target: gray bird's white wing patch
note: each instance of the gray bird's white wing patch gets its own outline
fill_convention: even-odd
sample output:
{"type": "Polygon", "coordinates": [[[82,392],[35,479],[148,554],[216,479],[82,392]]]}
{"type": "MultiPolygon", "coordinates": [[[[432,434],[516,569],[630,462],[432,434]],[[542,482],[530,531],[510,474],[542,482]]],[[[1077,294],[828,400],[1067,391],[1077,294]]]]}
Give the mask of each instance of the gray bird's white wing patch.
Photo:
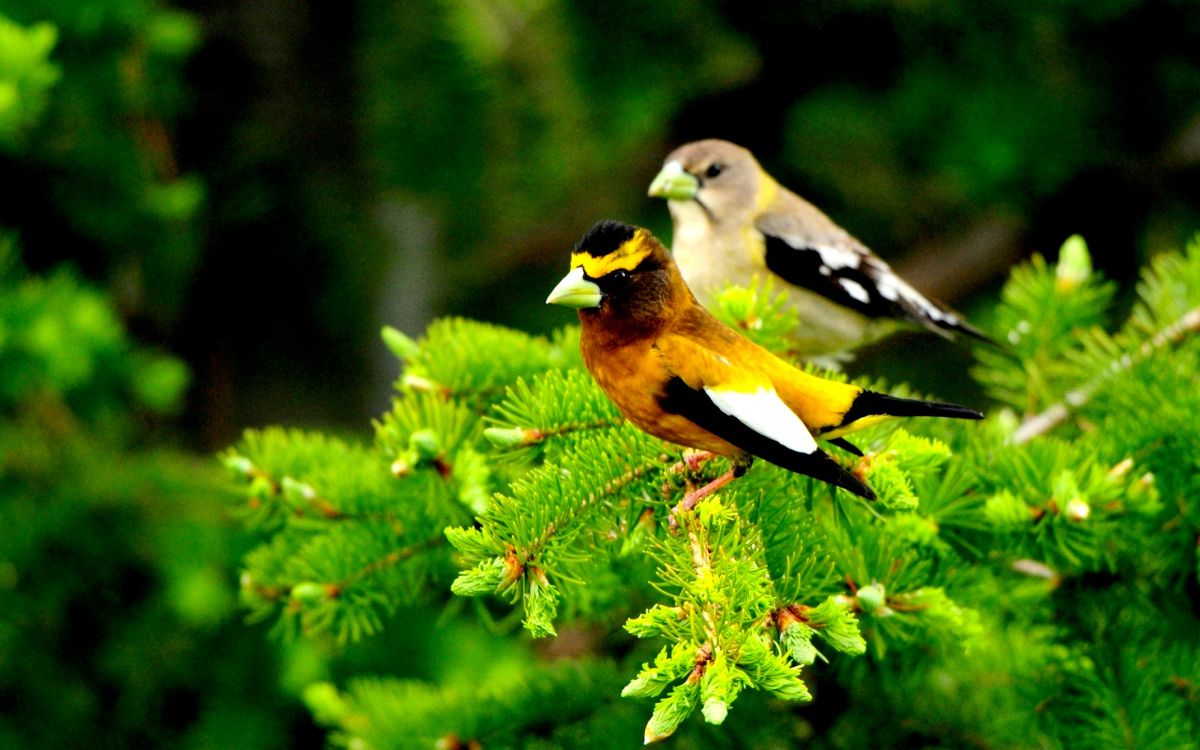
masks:
{"type": "Polygon", "coordinates": [[[948,309],[928,299],[900,277],[883,260],[820,214],[823,232],[800,231],[795,221],[788,221],[777,215],[764,216],[756,225],[764,238],[764,261],[768,270],[794,286],[806,289],[869,318],[891,318],[909,321],[944,336],[959,331],[980,338],[987,338],[948,309]]]}

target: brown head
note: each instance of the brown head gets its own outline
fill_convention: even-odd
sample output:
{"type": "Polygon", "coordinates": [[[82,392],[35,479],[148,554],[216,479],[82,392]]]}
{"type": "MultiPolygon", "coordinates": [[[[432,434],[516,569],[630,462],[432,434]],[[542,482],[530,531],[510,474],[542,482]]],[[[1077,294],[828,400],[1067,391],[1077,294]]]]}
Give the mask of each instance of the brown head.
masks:
{"type": "Polygon", "coordinates": [[[595,224],[576,245],[571,256],[571,270],[559,283],[547,298],[547,302],[578,308],[585,328],[594,328],[617,336],[630,337],[653,334],[672,318],[673,314],[694,301],[667,249],[647,230],[618,222],[603,220],[595,224]]]}
{"type": "Polygon", "coordinates": [[[730,142],[717,139],[707,139],[686,144],[671,152],[664,161],[664,166],[650,186],[648,195],[667,199],[674,211],[690,201],[698,204],[711,222],[747,223],[756,211],[759,198],[765,186],[773,185],[773,181],[762,169],[750,151],[730,142]]]}

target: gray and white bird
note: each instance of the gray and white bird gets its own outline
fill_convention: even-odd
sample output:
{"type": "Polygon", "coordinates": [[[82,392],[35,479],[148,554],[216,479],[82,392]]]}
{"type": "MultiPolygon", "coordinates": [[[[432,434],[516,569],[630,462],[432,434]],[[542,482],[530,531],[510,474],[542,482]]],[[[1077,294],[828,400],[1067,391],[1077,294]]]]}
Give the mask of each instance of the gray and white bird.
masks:
{"type": "Polygon", "coordinates": [[[674,223],[673,256],[687,283],[706,305],[725,285],[749,286],[757,279],[775,278],[775,288],[783,288],[800,318],[796,346],[807,358],[826,357],[858,348],[907,325],[922,327],[950,339],[959,334],[990,342],[989,338],[948,307],[927,298],[896,274],[889,265],[810,203],[779,184],[759,164],[749,150],[724,140],[710,139],[685,144],[669,154],[649,189],[649,195],[666,199],[674,223]]]}

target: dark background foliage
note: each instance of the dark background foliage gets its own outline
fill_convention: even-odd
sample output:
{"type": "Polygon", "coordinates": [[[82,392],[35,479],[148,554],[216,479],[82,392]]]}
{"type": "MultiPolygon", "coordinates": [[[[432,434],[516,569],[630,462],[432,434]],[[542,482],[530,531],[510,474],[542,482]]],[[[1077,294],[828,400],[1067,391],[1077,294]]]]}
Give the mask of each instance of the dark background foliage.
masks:
{"type": "MultiPolygon", "coordinates": [[[[23,272],[5,272],[5,296],[34,295],[63,332],[98,319],[112,348],[82,355],[83,370],[36,369],[81,351],[69,335],[23,359],[4,348],[4,411],[2,498],[9,521],[0,561],[0,675],[0,746],[63,746],[89,736],[102,746],[169,744],[278,747],[319,740],[286,692],[325,670],[321,656],[277,656],[240,622],[229,592],[241,552],[212,503],[223,492],[208,456],[246,427],[279,422],[354,431],[385,407],[396,365],[377,338],[385,322],[415,335],[436,315],[459,313],[542,332],[564,321],[540,305],[575,239],[598,217],[621,218],[670,235],[666,209],[644,193],[667,151],[688,139],[721,136],[750,147],[777,178],[823,207],[925,289],[969,311],[995,290],[1011,263],[1033,251],[1052,252],[1070,232],[1086,236],[1099,268],[1127,286],[1149,255],[1181,244],[1200,222],[1200,14],[1191,0],[989,0],[968,4],[857,0],[823,3],[728,1],[362,0],[352,3],[225,0],[169,4],[147,0],[0,0],[0,15],[23,26],[49,21],[58,34],[50,59],[60,72],[38,116],[0,147],[0,226],[12,233],[12,266],[71,279],[59,292],[31,292],[23,272]],[[91,288],[104,288],[117,314],[111,319],[82,303],[91,288]],[[158,358],[151,350],[174,352],[192,373],[158,358]]],[[[929,336],[910,336],[866,354],[857,366],[951,394],[970,385],[941,382],[947,363],[965,371],[965,354],[929,336]]]]}
{"type": "Polygon", "coordinates": [[[3,165],[22,187],[0,210],[0,223],[19,230],[32,268],[71,258],[91,277],[112,286],[136,332],[185,356],[197,373],[186,420],[198,444],[215,449],[245,426],[277,421],[353,424],[384,407],[390,373],[375,333],[385,321],[415,334],[432,315],[456,312],[543,330],[557,320],[540,308],[538,294],[560,271],[565,250],[597,216],[619,217],[670,234],[665,209],[643,193],[667,150],[692,138],[721,136],[749,146],[782,181],[815,201],[928,290],[962,306],[966,294],[990,288],[1016,256],[1054,249],[1069,232],[1083,233],[1105,273],[1126,280],[1148,252],[1177,245],[1197,222],[1200,19],[1186,0],[1031,3],[997,0],[963,6],[937,3],[563,2],[183,3],[176,11],[134,0],[90,4],[87,12],[64,0],[23,0],[0,8],[16,21],[52,20],[61,28],[57,56],[66,72],[27,155],[3,165]]]}

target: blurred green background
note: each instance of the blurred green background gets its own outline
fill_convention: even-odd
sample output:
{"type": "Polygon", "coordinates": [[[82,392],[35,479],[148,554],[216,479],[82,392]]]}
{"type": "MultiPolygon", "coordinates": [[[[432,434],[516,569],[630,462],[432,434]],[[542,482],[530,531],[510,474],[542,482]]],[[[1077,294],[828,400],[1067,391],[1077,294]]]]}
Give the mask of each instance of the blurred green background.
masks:
{"type": "MultiPolygon", "coordinates": [[[[1149,254],[1178,247],[1200,224],[1200,10],[1194,0],[984,0],[975,3],[887,0],[803,3],[714,0],[404,0],[327,3],[275,0],[163,3],[144,0],[0,0],[0,409],[0,747],[317,747],[323,741],[291,693],[328,667],[328,655],[283,649],[241,622],[234,594],[242,541],[221,514],[224,486],[211,455],[246,427],[285,422],[365,434],[366,419],[385,408],[396,366],[377,336],[385,322],[415,335],[436,315],[458,313],[541,331],[567,321],[541,304],[575,239],[598,217],[620,218],[671,234],[666,208],[644,195],[666,152],[687,140],[720,136],[748,146],[780,181],[813,200],[927,291],[971,312],[993,291],[1012,262],[1034,251],[1051,252],[1072,232],[1084,234],[1102,272],[1126,284],[1149,254]]],[[[952,344],[915,334],[866,353],[857,366],[952,395],[942,372],[967,360],[952,344]]]]}

